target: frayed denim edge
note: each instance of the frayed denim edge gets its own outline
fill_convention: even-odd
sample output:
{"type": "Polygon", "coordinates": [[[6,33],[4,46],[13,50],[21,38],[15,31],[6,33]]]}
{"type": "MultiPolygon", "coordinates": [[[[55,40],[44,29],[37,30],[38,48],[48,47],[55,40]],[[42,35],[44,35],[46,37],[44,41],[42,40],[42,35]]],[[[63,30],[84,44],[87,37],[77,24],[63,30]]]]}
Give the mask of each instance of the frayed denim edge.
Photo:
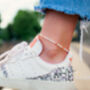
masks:
{"type": "Polygon", "coordinates": [[[76,14],[80,16],[82,19],[86,19],[86,17],[89,21],[90,19],[90,17],[88,15],[84,14],[82,14],[82,12],[71,9],[71,10],[68,8],[67,8],[60,6],[59,7],[57,6],[45,5],[39,5],[41,6],[36,6],[34,7],[36,11],[41,11],[39,12],[45,13],[45,9],[53,9],[54,10],[63,12],[67,14],[76,15],[76,14]]]}

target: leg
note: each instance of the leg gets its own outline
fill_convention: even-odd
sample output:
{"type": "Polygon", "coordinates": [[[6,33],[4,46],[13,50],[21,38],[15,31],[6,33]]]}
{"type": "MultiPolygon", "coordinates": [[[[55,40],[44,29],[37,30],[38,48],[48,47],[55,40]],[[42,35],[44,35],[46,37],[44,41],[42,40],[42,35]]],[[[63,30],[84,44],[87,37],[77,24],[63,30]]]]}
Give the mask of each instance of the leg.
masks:
{"type": "MultiPolygon", "coordinates": [[[[76,15],[69,15],[59,12],[51,10],[47,10],[47,12],[44,23],[41,33],[46,36],[59,43],[68,49],[70,47],[71,39],[72,41],[72,36],[78,20],[78,16],[76,15]]],[[[44,48],[42,53],[41,54],[41,59],[42,57],[45,61],[53,63],[57,63],[63,61],[67,54],[67,53],[58,47],[57,47],[53,44],[41,37],[40,38],[40,39],[43,44],[44,48]]]]}

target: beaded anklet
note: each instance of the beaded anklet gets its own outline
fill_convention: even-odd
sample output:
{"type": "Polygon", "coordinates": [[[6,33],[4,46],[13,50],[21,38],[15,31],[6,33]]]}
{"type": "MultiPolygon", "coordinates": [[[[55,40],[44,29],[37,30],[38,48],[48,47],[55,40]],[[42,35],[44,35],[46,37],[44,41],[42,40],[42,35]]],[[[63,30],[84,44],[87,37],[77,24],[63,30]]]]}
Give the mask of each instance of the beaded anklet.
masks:
{"type": "Polygon", "coordinates": [[[39,35],[50,42],[61,48],[66,52],[68,53],[70,51],[68,49],[64,47],[59,43],[57,43],[53,40],[47,37],[40,33],[39,35]]]}

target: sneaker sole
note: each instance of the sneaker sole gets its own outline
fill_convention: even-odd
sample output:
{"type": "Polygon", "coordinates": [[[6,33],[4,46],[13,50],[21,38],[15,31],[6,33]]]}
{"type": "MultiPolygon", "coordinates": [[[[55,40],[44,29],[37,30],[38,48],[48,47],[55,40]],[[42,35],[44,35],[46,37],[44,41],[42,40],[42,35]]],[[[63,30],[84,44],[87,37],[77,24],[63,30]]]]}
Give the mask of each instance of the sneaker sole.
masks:
{"type": "Polygon", "coordinates": [[[16,90],[77,90],[74,84],[74,82],[58,82],[46,81],[32,80],[17,80],[11,79],[13,80],[5,79],[0,79],[0,86],[6,87],[13,88],[16,90]]]}

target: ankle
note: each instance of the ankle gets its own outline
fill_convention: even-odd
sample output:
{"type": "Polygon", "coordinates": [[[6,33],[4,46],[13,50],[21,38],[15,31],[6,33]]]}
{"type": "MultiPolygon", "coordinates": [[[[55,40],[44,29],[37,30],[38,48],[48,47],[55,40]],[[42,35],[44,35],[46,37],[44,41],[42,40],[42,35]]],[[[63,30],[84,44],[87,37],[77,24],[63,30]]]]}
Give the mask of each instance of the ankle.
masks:
{"type": "Polygon", "coordinates": [[[53,63],[57,63],[64,60],[67,54],[68,53],[64,51],[64,50],[53,44],[47,40],[41,37],[40,36],[40,40],[43,45],[43,50],[40,56],[41,56],[41,58],[49,62],[53,63]]]}

